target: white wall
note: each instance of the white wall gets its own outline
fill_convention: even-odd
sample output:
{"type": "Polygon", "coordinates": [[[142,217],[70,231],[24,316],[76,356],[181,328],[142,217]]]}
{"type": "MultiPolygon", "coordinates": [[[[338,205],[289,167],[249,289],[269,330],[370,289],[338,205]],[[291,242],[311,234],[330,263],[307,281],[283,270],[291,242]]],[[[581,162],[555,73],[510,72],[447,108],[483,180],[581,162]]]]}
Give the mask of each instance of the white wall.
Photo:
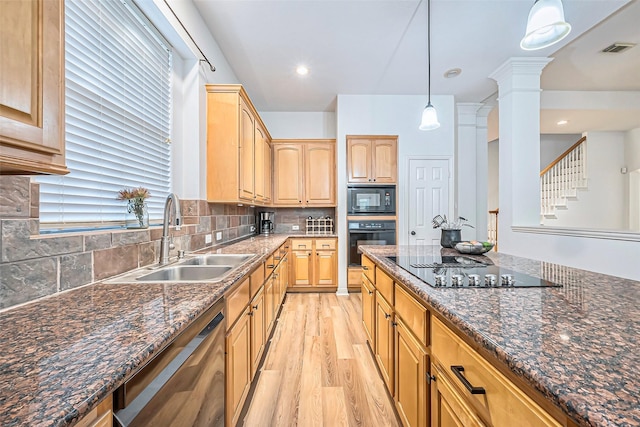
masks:
{"type": "Polygon", "coordinates": [[[331,139],[336,138],[336,112],[266,112],[262,111],[258,113],[263,120],[270,134],[273,139],[331,139]]]}
{"type": "Polygon", "coordinates": [[[487,205],[489,210],[493,210],[498,209],[499,205],[499,140],[493,140],[488,143],[488,201],[487,205]]]}
{"type": "Polygon", "coordinates": [[[625,176],[625,192],[628,196],[629,204],[626,221],[629,229],[640,233],[640,127],[629,131],[625,133],[625,143],[624,154],[625,166],[627,169],[627,173],[625,176]]]}
{"type": "MultiPolygon", "coordinates": [[[[432,131],[420,131],[418,128],[426,101],[426,96],[398,95],[338,95],[336,114],[337,130],[338,218],[346,218],[346,190],[347,184],[346,135],[398,135],[398,213],[399,225],[397,240],[399,244],[407,244],[407,203],[408,175],[408,160],[410,156],[428,156],[453,158],[454,152],[455,121],[453,96],[431,96],[432,103],[436,108],[441,127],[432,131]]],[[[346,224],[341,223],[338,230],[341,246],[339,252],[339,282],[342,287],[347,285],[347,239],[346,224]]],[[[452,205],[448,214],[454,213],[452,205]]],[[[453,192],[453,182],[450,187],[453,192]]],[[[347,289],[339,289],[340,292],[347,289]]]]}
{"type": "Polygon", "coordinates": [[[556,219],[544,219],[545,226],[569,227],[614,230],[622,230],[627,229],[628,198],[626,196],[625,185],[626,177],[620,171],[624,164],[624,132],[590,132],[586,135],[587,165],[587,188],[578,190],[577,198],[567,200],[567,209],[556,209],[556,219]]]}
{"type": "Polygon", "coordinates": [[[540,170],[544,169],[580,139],[583,136],[579,134],[540,134],[540,170]]]}

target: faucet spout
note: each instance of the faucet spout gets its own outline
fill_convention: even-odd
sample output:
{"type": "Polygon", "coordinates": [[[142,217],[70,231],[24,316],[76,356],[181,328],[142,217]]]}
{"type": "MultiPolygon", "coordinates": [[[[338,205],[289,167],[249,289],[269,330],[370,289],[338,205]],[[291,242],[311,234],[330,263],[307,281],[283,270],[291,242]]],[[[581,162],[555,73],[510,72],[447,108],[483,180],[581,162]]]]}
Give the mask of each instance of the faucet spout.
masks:
{"type": "Polygon", "coordinates": [[[179,230],[182,222],[179,198],[174,193],[170,193],[167,197],[164,207],[163,226],[163,232],[160,243],[160,255],[159,264],[164,265],[169,263],[169,251],[171,248],[169,233],[169,228],[171,213],[173,210],[174,224],[176,226],[176,230],[179,230]]]}

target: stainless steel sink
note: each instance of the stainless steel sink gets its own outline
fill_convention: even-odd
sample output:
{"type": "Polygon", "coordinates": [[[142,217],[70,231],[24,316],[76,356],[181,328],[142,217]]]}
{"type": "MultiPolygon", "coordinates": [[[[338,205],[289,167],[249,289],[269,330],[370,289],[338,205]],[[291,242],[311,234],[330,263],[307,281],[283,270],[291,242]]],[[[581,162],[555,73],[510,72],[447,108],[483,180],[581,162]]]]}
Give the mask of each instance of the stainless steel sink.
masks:
{"type": "Polygon", "coordinates": [[[210,254],[206,255],[202,255],[180,262],[180,265],[222,266],[230,266],[234,267],[240,265],[254,256],[250,254],[210,254]]]}
{"type": "Polygon", "coordinates": [[[185,265],[176,265],[171,267],[167,267],[145,275],[136,278],[137,281],[148,282],[164,282],[168,281],[175,282],[190,282],[194,281],[209,282],[214,282],[222,280],[234,267],[232,266],[207,266],[185,265]]]}

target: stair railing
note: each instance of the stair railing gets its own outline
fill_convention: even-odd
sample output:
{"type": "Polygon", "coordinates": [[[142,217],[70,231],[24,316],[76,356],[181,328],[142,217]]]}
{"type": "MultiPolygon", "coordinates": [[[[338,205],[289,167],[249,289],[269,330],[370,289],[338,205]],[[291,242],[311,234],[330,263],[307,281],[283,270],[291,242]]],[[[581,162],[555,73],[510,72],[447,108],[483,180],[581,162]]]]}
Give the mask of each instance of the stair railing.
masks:
{"type": "Polygon", "coordinates": [[[541,213],[542,217],[554,217],[556,208],[560,206],[566,206],[566,201],[568,197],[576,197],[577,193],[577,189],[585,187],[587,178],[586,171],[586,136],[584,136],[563,153],[543,170],[540,173],[541,213]]]}
{"type": "Polygon", "coordinates": [[[493,250],[496,251],[498,250],[498,217],[499,209],[497,209],[488,211],[489,215],[488,232],[488,241],[494,244],[493,250]]]}

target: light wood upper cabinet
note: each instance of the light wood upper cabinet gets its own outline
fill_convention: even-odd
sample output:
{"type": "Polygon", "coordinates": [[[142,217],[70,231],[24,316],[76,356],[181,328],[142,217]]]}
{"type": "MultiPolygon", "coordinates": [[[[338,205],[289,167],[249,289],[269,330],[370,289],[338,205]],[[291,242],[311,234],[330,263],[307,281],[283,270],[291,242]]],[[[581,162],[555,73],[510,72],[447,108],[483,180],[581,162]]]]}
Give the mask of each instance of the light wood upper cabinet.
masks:
{"type": "Polygon", "coordinates": [[[273,140],[274,169],[274,188],[273,203],[277,206],[336,206],[335,165],[335,140],[273,140]]]}
{"type": "Polygon", "coordinates": [[[397,183],[397,137],[393,136],[347,136],[347,149],[348,183],[397,183]]]}
{"type": "Polygon", "coordinates": [[[64,0],[33,0],[29,1],[0,1],[0,112],[0,174],[65,174],[69,172],[65,164],[64,129],[64,0]]]}
{"type": "Polygon", "coordinates": [[[241,85],[206,85],[207,95],[207,200],[211,202],[228,203],[239,203],[263,206],[269,204],[271,189],[271,164],[270,135],[241,85]]]}

